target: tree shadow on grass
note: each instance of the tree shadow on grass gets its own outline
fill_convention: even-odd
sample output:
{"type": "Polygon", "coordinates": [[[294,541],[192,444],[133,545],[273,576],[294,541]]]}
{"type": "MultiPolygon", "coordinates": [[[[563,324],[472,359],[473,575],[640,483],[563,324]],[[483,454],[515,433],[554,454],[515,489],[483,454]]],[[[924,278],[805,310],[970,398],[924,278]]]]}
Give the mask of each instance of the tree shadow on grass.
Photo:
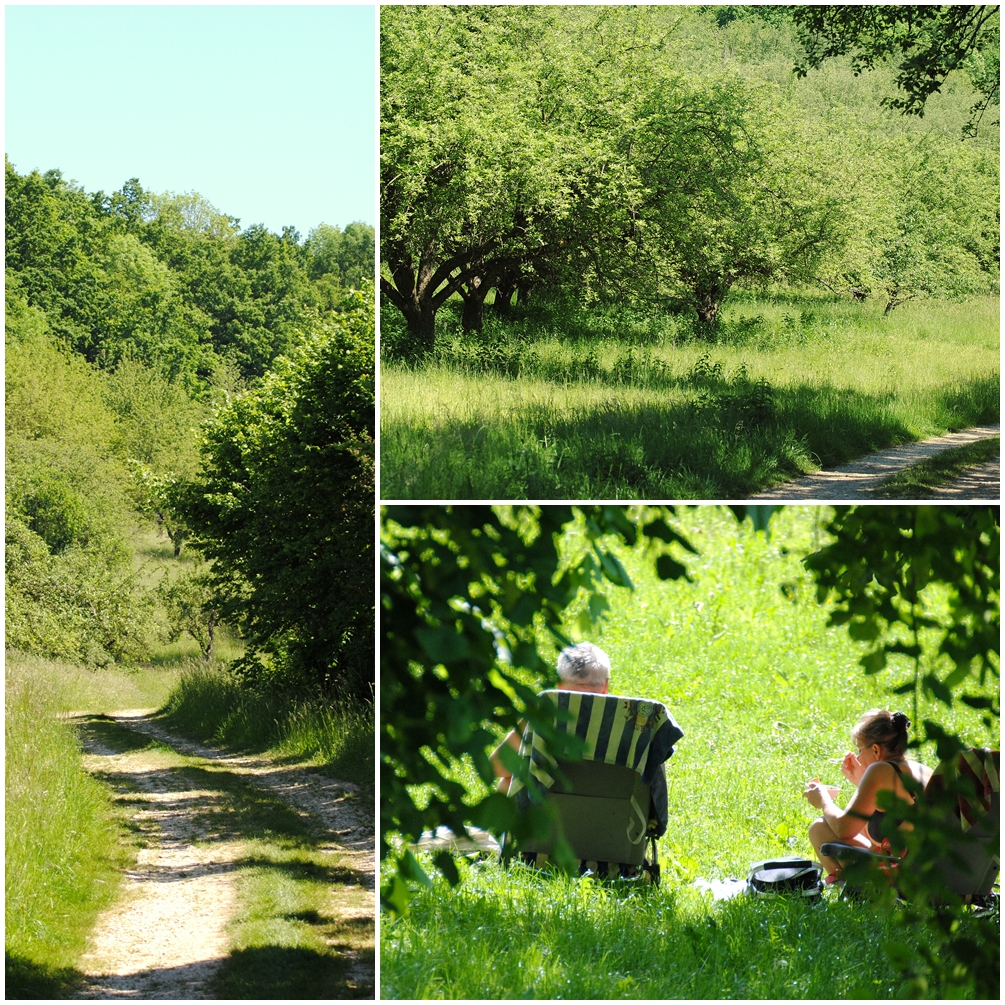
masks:
{"type": "MultiPolygon", "coordinates": [[[[743,498],[820,467],[841,464],[874,450],[915,439],[900,414],[898,394],[891,392],[870,394],[824,385],[774,388],[762,381],[713,381],[691,399],[641,404],[616,398],[574,413],[548,405],[535,405],[518,414],[476,417],[467,421],[429,419],[411,427],[403,423],[387,423],[382,430],[382,478],[386,498],[491,498],[724,499],[743,498]]],[[[949,388],[917,408],[932,423],[960,429],[998,416],[998,378],[987,377],[949,388]]]]}
{"type": "Polygon", "coordinates": [[[64,989],[76,983],[82,976],[76,969],[68,967],[55,967],[38,963],[16,953],[8,951],[5,954],[5,1000],[41,1000],[59,998],[64,989]]]}
{"type": "Polygon", "coordinates": [[[238,950],[230,954],[213,983],[214,997],[228,999],[359,999],[372,998],[374,994],[374,970],[371,953],[365,980],[353,977],[346,956],[332,952],[319,952],[311,949],[265,946],[238,950]]]}

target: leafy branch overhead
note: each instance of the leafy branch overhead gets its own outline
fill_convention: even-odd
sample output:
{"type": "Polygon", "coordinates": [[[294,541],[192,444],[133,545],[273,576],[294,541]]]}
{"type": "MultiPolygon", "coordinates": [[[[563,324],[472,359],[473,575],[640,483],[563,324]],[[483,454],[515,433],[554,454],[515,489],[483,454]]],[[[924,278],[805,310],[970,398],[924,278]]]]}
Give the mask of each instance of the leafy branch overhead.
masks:
{"type": "Polygon", "coordinates": [[[825,59],[850,54],[854,73],[871,70],[886,60],[899,60],[895,79],[902,96],[884,98],[884,104],[908,114],[923,115],[927,99],[941,89],[951,71],[964,70],[981,96],[973,108],[965,132],[974,134],[987,106],[1000,103],[1000,26],[998,5],[809,5],[792,7],[792,14],[805,55],[794,68],[798,76],[805,76],[809,68],[818,68],[825,59]]]}
{"type": "MultiPolygon", "coordinates": [[[[392,832],[410,840],[441,825],[461,834],[469,823],[497,832],[532,833],[544,824],[543,808],[518,817],[513,802],[500,793],[474,794],[451,773],[466,758],[487,787],[494,777],[486,752],[502,733],[528,720],[560,751],[562,734],[554,730],[553,707],[536,696],[553,674],[551,662],[538,648],[542,628],[560,647],[571,642],[567,631],[584,636],[608,608],[605,592],[609,585],[632,590],[631,580],[611,547],[612,542],[660,541],[694,550],[669,524],[665,513],[608,506],[430,507],[388,506],[382,510],[380,578],[381,628],[381,857],[388,857],[392,832]],[[582,524],[587,547],[570,555],[566,532],[582,524]],[[583,608],[572,630],[562,627],[573,604],[583,608]],[[421,797],[413,786],[425,786],[421,797]]],[[[405,879],[418,868],[407,853],[398,859],[399,871],[385,892],[385,901],[399,912],[407,901],[405,879]]],[[[657,545],[656,567],[662,579],[686,576],[686,568],[657,545]]],[[[455,874],[448,858],[440,863],[448,876],[455,874]]]]}
{"type": "Polygon", "coordinates": [[[958,693],[961,701],[998,718],[1000,710],[989,697],[965,693],[967,685],[1000,675],[1000,531],[997,509],[989,507],[909,506],[897,507],[839,507],[827,530],[836,537],[833,543],[806,558],[806,564],[818,582],[818,599],[834,598],[829,624],[846,626],[851,637],[873,645],[860,662],[868,674],[886,669],[890,655],[898,655],[914,661],[914,679],[897,688],[895,693],[915,693],[919,685],[928,694],[950,706],[958,693]],[[941,674],[934,662],[921,674],[925,632],[934,633],[939,641],[933,652],[947,659],[952,668],[941,674]],[[945,602],[946,615],[936,609],[936,602],[945,602]]]}

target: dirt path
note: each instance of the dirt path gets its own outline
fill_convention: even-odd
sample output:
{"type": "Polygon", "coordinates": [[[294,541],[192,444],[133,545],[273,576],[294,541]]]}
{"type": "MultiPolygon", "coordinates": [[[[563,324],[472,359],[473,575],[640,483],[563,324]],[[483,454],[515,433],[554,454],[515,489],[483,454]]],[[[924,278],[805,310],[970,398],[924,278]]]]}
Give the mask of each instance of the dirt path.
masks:
{"type": "MultiPolygon", "coordinates": [[[[897,472],[946,450],[999,435],[1001,425],[993,424],[877,451],[847,465],[814,473],[750,497],[755,499],[795,501],[800,500],[859,500],[869,498],[871,491],[897,472]]],[[[937,498],[965,498],[998,500],[1000,496],[1000,470],[995,461],[988,465],[975,466],[974,475],[967,475],[944,487],[950,494],[939,494],[937,498]]]]}
{"type": "MultiPolygon", "coordinates": [[[[157,999],[194,1000],[211,998],[210,983],[229,952],[225,928],[235,908],[233,876],[241,845],[210,834],[213,810],[226,800],[223,792],[195,790],[186,782],[172,754],[158,749],[116,753],[83,732],[85,768],[115,787],[118,799],[129,807],[142,844],[135,868],[127,873],[124,893],[117,904],[100,917],[80,967],[86,979],[72,996],[79,999],[157,999]]],[[[278,766],[263,757],[230,755],[171,735],[149,719],[149,710],[126,710],[112,714],[116,722],[188,756],[204,758],[277,797],[322,827],[326,834],[318,849],[336,851],[366,891],[374,891],[374,814],[365,801],[356,798],[358,787],[303,768],[278,766]]],[[[350,981],[359,987],[374,986],[373,966],[358,959],[350,959],[350,981]]],[[[366,897],[367,908],[346,912],[345,919],[373,917],[372,900],[366,897]]]]}

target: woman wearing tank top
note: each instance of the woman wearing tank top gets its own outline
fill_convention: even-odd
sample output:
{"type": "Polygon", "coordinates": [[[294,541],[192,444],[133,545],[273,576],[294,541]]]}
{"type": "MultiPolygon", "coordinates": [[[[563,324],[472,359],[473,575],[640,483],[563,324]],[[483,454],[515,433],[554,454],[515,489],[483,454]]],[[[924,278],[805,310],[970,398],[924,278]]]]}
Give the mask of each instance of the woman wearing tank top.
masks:
{"type": "Polygon", "coordinates": [[[902,775],[907,774],[924,787],[932,773],[931,769],[905,757],[910,721],[904,713],[873,709],[863,715],[851,732],[858,753],[848,752],[841,762],[842,774],[857,787],[852,799],[843,810],[834,803],[837,789],[821,784],[817,778],[808,783],[804,794],[811,805],[822,811],[822,817],[813,822],[809,829],[809,838],[826,872],[826,882],[831,883],[837,878],[840,866],[836,860],[821,854],[821,846],[828,842],[858,845],[875,852],[888,852],[889,848],[880,833],[879,824],[884,814],[877,806],[877,794],[888,790],[909,803],[915,800],[904,785],[902,775]]]}

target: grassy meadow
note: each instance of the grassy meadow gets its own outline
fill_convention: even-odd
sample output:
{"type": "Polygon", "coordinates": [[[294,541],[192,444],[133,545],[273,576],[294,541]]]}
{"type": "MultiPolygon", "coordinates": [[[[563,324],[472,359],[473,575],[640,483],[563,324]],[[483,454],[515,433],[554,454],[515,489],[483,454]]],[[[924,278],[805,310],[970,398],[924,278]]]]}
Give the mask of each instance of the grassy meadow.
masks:
{"type": "MultiPolygon", "coordinates": [[[[678,509],[680,525],[701,554],[684,558],[694,582],[658,581],[641,549],[625,550],[621,557],[635,584],[635,592],[611,589],[612,611],[594,640],[612,657],[612,692],[650,697],[666,703],[685,733],[667,765],[670,828],[659,844],[662,886],[632,891],[491,862],[471,862],[455,890],[438,877],[431,889],[418,889],[407,917],[382,924],[381,991],[388,998],[877,998],[898,997],[906,988],[882,948],[889,937],[910,947],[919,936],[869,905],[827,899],[817,906],[783,899],[714,901],[694,881],[745,878],[751,863],[771,856],[812,853],[806,830],[817,814],[800,794],[811,777],[840,786],[842,805],[852,790],[830,759],[850,749],[850,729],[861,713],[874,706],[902,709],[915,720],[910,697],[890,698],[887,689],[910,677],[906,664],[868,678],[856,663],[864,650],[841,629],[830,629],[801,558],[822,545],[826,510],[791,506],[773,515],[769,537],[717,507],[678,509]]],[[[973,710],[922,699],[918,713],[957,729],[975,744],[998,746],[973,710]]],[[[934,766],[934,752],[925,748],[918,756],[934,766]]]]}
{"type": "Polygon", "coordinates": [[[806,472],[848,461],[876,449],[997,420],[1000,409],[999,299],[979,296],[963,302],[913,301],[884,316],[879,299],[858,304],[820,295],[786,296],[739,295],[729,300],[714,338],[704,337],[688,319],[621,308],[591,309],[549,301],[514,309],[513,318],[502,322],[488,308],[483,335],[462,334],[453,302],[439,312],[436,350],[426,362],[412,367],[396,359],[395,348],[405,338],[400,315],[388,305],[381,314],[381,497],[386,499],[485,498],[740,499],[806,472]]]}

